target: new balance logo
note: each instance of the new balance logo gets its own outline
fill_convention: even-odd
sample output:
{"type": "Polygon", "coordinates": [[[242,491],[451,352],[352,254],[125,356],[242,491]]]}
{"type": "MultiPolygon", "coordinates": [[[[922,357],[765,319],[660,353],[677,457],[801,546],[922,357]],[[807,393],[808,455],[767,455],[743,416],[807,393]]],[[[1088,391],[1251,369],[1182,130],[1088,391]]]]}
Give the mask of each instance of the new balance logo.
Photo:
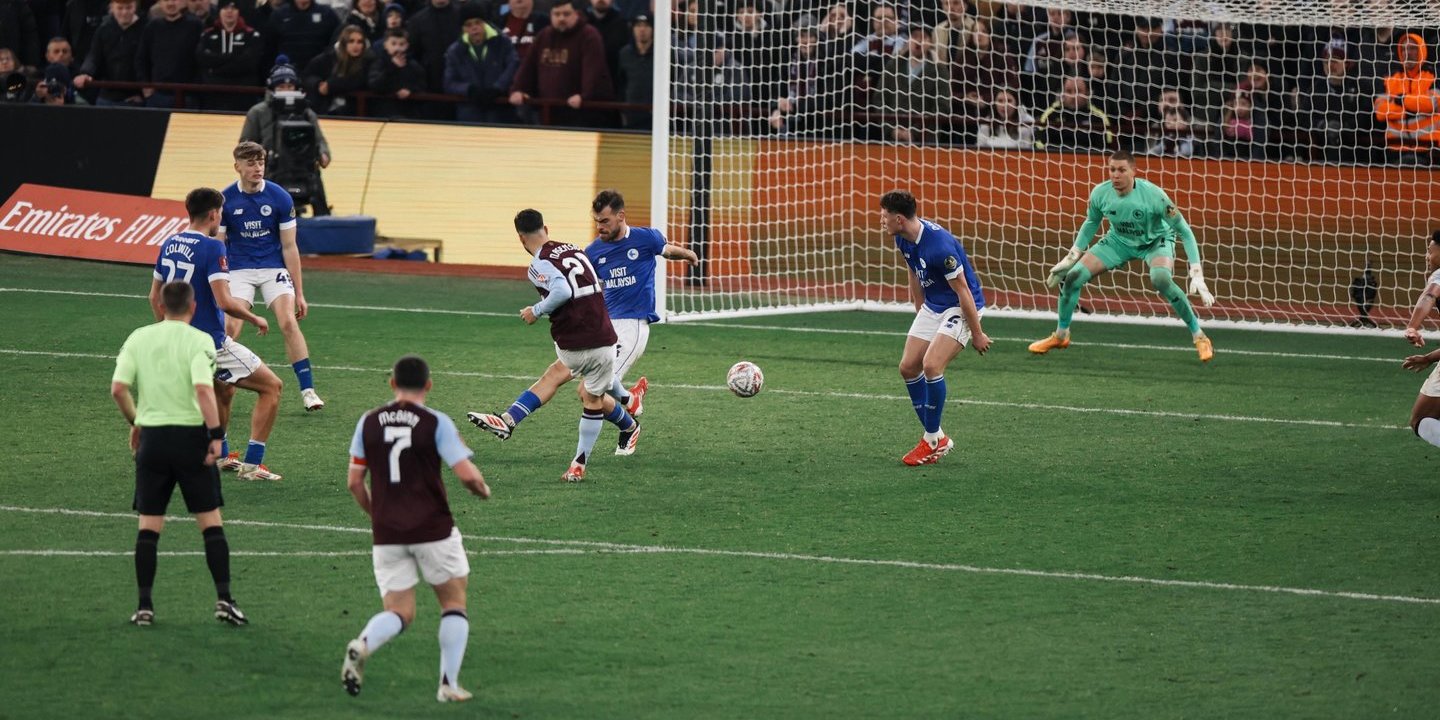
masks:
{"type": "Polygon", "coordinates": [[[243,212],[243,209],[236,208],[232,213],[232,215],[242,215],[244,211],[243,212]]]}

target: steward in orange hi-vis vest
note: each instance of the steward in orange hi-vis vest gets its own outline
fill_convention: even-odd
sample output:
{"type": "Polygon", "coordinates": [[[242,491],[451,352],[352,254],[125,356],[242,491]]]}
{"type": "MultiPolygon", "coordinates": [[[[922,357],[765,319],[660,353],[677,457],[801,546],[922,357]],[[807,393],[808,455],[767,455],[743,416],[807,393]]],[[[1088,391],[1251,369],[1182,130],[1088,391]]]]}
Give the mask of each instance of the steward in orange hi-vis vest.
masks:
{"type": "Polygon", "coordinates": [[[1377,118],[1386,123],[1386,143],[1391,150],[1426,152],[1440,146],[1440,96],[1436,92],[1434,74],[1424,69],[1427,58],[1427,47],[1421,36],[1412,33],[1401,36],[1396,47],[1396,57],[1402,68],[1385,79],[1385,95],[1375,98],[1375,110],[1377,118]]]}

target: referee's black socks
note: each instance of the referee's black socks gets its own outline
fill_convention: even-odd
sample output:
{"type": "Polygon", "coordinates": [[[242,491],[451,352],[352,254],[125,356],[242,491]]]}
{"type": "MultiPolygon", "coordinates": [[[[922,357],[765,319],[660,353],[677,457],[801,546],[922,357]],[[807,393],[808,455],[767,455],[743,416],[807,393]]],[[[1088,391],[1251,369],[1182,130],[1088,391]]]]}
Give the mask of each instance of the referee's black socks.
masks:
{"type": "Polygon", "coordinates": [[[159,532],[141,529],[138,533],[135,548],[135,566],[140,609],[153,609],[152,596],[152,590],[157,570],[159,532]]]}
{"type": "Polygon", "coordinates": [[[230,593],[229,548],[222,526],[212,526],[203,531],[206,561],[215,584],[218,599],[228,602],[233,602],[230,593]]]}

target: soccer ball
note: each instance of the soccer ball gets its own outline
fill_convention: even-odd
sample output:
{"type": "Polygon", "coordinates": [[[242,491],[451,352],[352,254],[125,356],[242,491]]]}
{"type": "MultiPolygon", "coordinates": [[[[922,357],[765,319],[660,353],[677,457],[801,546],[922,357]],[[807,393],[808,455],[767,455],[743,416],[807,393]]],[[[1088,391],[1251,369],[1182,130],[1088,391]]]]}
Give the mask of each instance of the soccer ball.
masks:
{"type": "Polygon", "coordinates": [[[733,365],[727,373],[727,384],[730,390],[736,395],[743,398],[753,397],[761,391],[764,381],[763,374],[759,367],[748,361],[740,361],[733,365]]]}

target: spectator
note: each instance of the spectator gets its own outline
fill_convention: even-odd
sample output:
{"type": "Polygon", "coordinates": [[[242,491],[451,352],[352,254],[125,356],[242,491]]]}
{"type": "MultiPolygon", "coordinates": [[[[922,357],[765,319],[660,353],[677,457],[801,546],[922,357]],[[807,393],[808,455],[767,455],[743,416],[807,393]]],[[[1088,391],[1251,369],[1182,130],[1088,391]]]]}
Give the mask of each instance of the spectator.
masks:
{"type": "MultiPolygon", "coordinates": [[[[134,82],[136,78],[136,56],[145,22],[138,17],[136,0],[112,0],[110,6],[111,16],[96,30],[89,54],[82,65],[81,74],[73,79],[74,87],[83,91],[90,80],[134,82]]],[[[96,99],[97,106],[143,105],[143,95],[137,90],[109,90],[101,90],[96,99]]]]}
{"type": "Polygon", "coordinates": [[[1215,25],[1212,30],[1207,48],[1194,56],[1191,90],[1191,106],[1197,110],[1195,117],[1205,129],[1206,135],[1219,135],[1218,129],[1222,124],[1222,113],[1229,100],[1228,96],[1239,83],[1241,74],[1249,62],[1243,60],[1233,26],[1221,23],[1215,25]]]}
{"type": "MultiPolygon", "coordinates": [[[[186,12],[184,0],[158,0],[159,16],[146,23],[136,53],[136,79],[148,83],[193,83],[198,79],[196,58],[201,35],[204,31],[201,22],[186,12]]],[[[167,108],[175,106],[175,91],[146,88],[142,90],[147,107],[167,108]]]]}
{"type": "Polygon", "coordinates": [[[787,65],[785,93],[778,98],[770,114],[769,123],[773,130],[796,136],[816,136],[833,139],[843,123],[838,111],[849,92],[849,85],[840,64],[848,54],[848,50],[838,55],[827,53],[820,33],[808,26],[802,26],[795,31],[795,45],[787,65]]]}
{"type": "Polygon", "coordinates": [[[202,28],[211,26],[217,21],[217,10],[211,0],[186,0],[186,12],[201,23],[202,28]]]}
{"type": "Polygon", "coordinates": [[[1236,94],[1246,94],[1250,107],[1248,119],[1251,132],[1252,148],[1256,159],[1278,159],[1282,149],[1279,142],[1279,132],[1284,99],[1271,85],[1269,72],[1263,62],[1255,61],[1247,69],[1244,77],[1236,87],[1236,94]]]}
{"type": "MultiPolygon", "coordinates": [[[[248,25],[241,14],[236,0],[222,0],[216,22],[201,35],[197,52],[197,61],[200,68],[202,82],[211,85],[240,86],[257,86],[260,80],[264,49],[264,41],[260,34],[248,25]]],[[[213,110],[244,111],[252,104],[253,96],[239,93],[214,93],[204,97],[204,108],[213,110]]]]}
{"type": "Polygon", "coordinates": [[[999,91],[1010,91],[1012,100],[1018,102],[1017,95],[1020,84],[1020,76],[1013,61],[994,46],[989,21],[977,18],[968,34],[970,44],[963,48],[955,58],[955,82],[953,93],[962,103],[960,111],[965,125],[949,139],[954,144],[972,144],[979,123],[991,117],[989,105],[999,91]]]}
{"type": "MultiPolygon", "coordinates": [[[[383,42],[383,34],[386,29],[385,20],[382,16],[380,7],[379,0],[353,0],[348,12],[341,23],[341,27],[350,26],[356,26],[362,30],[368,45],[377,41],[383,42]]],[[[402,18],[404,14],[402,6],[400,11],[402,18]]]]}
{"type": "Polygon", "coordinates": [[[519,106],[531,97],[550,100],[564,100],[565,107],[551,110],[556,124],[576,126],[590,126],[597,122],[597,116],[581,108],[586,101],[605,101],[613,98],[613,84],[604,61],[603,41],[598,32],[587,24],[577,8],[579,0],[557,0],[551,9],[550,26],[537,35],[529,55],[522,63],[511,88],[510,103],[519,106]]]}
{"type": "MultiPolygon", "coordinates": [[[[631,42],[631,30],[625,18],[614,6],[614,0],[590,0],[590,6],[585,12],[588,23],[600,33],[604,46],[607,65],[612,77],[617,76],[619,50],[631,42]]],[[[741,5],[755,0],[739,0],[741,5]]]]}
{"type": "Polygon", "coordinates": [[[1103,152],[1115,149],[1115,139],[1109,118],[1090,102],[1087,79],[1077,76],[1065,79],[1058,99],[1045,110],[1038,120],[1035,145],[1037,149],[1053,151],[1103,152]]]}
{"type": "Polygon", "coordinates": [[[408,55],[411,60],[418,61],[426,71],[422,79],[423,89],[438,92],[442,89],[446,51],[461,33],[460,8],[449,0],[429,0],[429,4],[423,9],[415,13],[406,23],[410,46],[408,55]]]}
{"type": "Polygon", "coordinates": [[[392,2],[386,5],[382,17],[383,26],[380,31],[380,36],[372,41],[371,48],[372,54],[377,57],[384,52],[383,47],[383,38],[386,31],[393,29],[404,29],[407,16],[407,11],[402,4],[392,2]]]}
{"type": "Polygon", "coordinates": [[[1238,92],[1226,104],[1222,113],[1221,130],[1222,139],[1221,146],[1221,155],[1228,158],[1245,159],[1263,157],[1255,142],[1256,134],[1253,118],[1253,109],[1250,93],[1238,92]]]}
{"type": "MultiPolygon", "coordinates": [[[[781,55],[782,42],[760,14],[755,0],[738,0],[732,25],[723,42],[725,47],[733,57],[738,68],[751,84],[750,99],[768,109],[781,92],[784,61],[781,55]]],[[[743,118],[750,118],[754,110],[747,108],[736,108],[743,118]]],[[[747,134],[754,134],[762,128],[758,125],[747,129],[747,134]]]]}
{"type": "Polygon", "coordinates": [[[1157,156],[1180,157],[1194,157],[1195,151],[1196,139],[1190,124],[1189,114],[1182,107],[1166,111],[1160,122],[1157,134],[1153,138],[1145,154],[1157,156]]]}
{"type": "Polygon", "coordinates": [[[870,32],[851,49],[855,57],[857,100],[863,110],[880,110],[874,105],[877,100],[873,95],[879,88],[882,75],[889,59],[904,52],[908,41],[905,36],[901,34],[897,11],[893,5],[879,3],[872,8],[869,28],[870,32]]]}
{"type": "Polygon", "coordinates": [[[1393,62],[1396,31],[1394,27],[1386,26],[1378,28],[1365,28],[1358,33],[1356,58],[1351,73],[1361,85],[1362,97],[1371,98],[1384,93],[1385,89],[1385,79],[1389,74],[1393,62]]]}
{"type": "Polygon", "coordinates": [[[932,143],[940,138],[949,136],[949,127],[941,127],[941,118],[950,114],[951,97],[948,64],[939,63],[929,29],[916,25],[909,29],[907,47],[902,54],[890,59],[882,76],[881,95],[882,123],[890,132],[882,134],[886,139],[908,144],[932,143]]]}
{"type": "Polygon", "coordinates": [[[0,79],[4,79],[8,81],[8,76],[12,74],[20,74],[20,66],[18,60],[14,51],[7,47],[0,47],[0,79]]]}
{"type": "Polygon", "coordinates": [[[351,95],[368,89],[371,68],[374,58],[369,51],[369,41],[362,26],[348,25],[341,29],[337,42],[312,60],[306,67],[302,79],[307,91],[313,99],[312,103],[320,114],[348,116],[355,114],[355,108],[351,101],[351,95]]]}
{"type": "Polygon", "coordinates": [[[306,67],[311,60],[329,46],[339,27],[338,16],[328,7],[315,4],[314,0],[290,0],[290,4],[279,7],[271,15],[265,37],[271,54],[284,54],[295,67],[306,67]]]}
{"type": "Polygon", "coordinates": [[[820,45],[817,52],[824,57],[837,57],[843,52],[848,52],[859,39],[855,37],[854,20],[848,9],[848,5],[843,0],[830,6],[820,24],[817,40],[820,45]]]}
{"type": "Polygon", "coordinates": [[[74,104],[75,98],[71,82],[72,77],[69,66],[59,63],[52,63],[46,67],[43,79],[34,85],[33,94],[33,102],[49,105],[63,105],[74,104]]]}
{"type": "Polygon", "coordinates": [[[1003,2],[997,7],[992,23],[995,49],[1011,64],[1019,68],[1040,28],[1044,25],[1046,13],[1037,7],[1014,2],[1003,2]]]}
{"type": "Polygon", "coordinates": [[[1361,129],[1361,88],[1358,80],[1351,76],[1348,47],[1342,38],[1331,42],[1323,52],[1320,60],[1324,76],[1312,80],[1308,89],[1300,94],[1300,112],[1309,131],[1308,145],[1310,160],[1334,163],[1352,163],[1362,157],[1368,158],[1369,139],[1361,129]]]}
{"type": "Polygon", "coordinates": [[[72,51],[72,47],[69,41],[63,37],[57,37],[50,39],[45,48],[44,63],[47,69],[51,65],[57,64],[64,65],[71,74],[71,78],[78,73],[79,66],[72,51]]]}
{"type": "Polygon", "coordinates": [[[82,62],[88,56],[95,32],[110,16],[109,0],[70,0],[66,3],[63,35],[69,40],[73,52],[78,62],[82,62]]]}
{"type": "MultiPolygon", "coordinates": [[[[1208,20],[1176,19],[1163,22],[1163,46],[1167,52],[1185,56],[1193,55],[1204,51],[1209,45],[1211,28],[1208,20]]],[[[1182,59],[1180,63],[1185,64],[1186,60],[1182,59]]]]}
{"type": "MultiPolygon", "coordinates": [[[[653,43],[653,23],[647,14],[638,14],[631,22],[632,42],[621,49],[618,59],[618,71],[616,79],[617,93],[623,102],[635,104],[651,104],[653,99],[654,48],[653,43]]],[[[652,112],[636,110],[622,113],[623,127],[634,130],[649,130],[652,126],[652,112]]]]}
{"type": "Polygon", "coordinates": [[[1062,44],[1067,35],[1074,35],[1076,30],[1073,24],[1073,15],[1069,9],[1051,8],[1046,10],[1047,23],[1044,29],[1033,38],[1026,53],[1026,59],[1022,69],[1028,75],[1051,75],[1052,65],[1060,62],[1062,51],[1062,44]]]}
{"type": "Polygon", "coordinates": [[[1092,104],[1102,110],[1108,117],[1118,119],[1122,117],[1121,104],[1124,92],[1119,81],[1111,71],[1109,59],[1104,51],[1096,50],[1090,54],[1088,62],[1082,74],[1088,77],[1092,104]]]}
{"type": "Polygon", "coordinates": [[[518,53],[513,43],[485,20],[483,8],[472,4],[461,9],[463,35],[447,49],[445,57],[444,92],[467,97],[467,102],[457,106],[457,119],[463,122],[478,122],[495,123],[512,121],[514,117],[512,109],[502,103],[506,97],[519,67],[518,53]]]}
{"type": "Polygon", "coordinates": [[[25,0],[0,0],[0,48],[8,48],[12,50],[21,69],[35,67],[41,60],[39,41],[42,36],[37,28],[36,19],[30,6],[25,0]]]}
{"type": "Polygon", "coordinates": [[[1161,46],[1162,40],[1163,21],[1157,18],[1136,18],[1129,47],[1121,53],[1129,59],[1121,66],[1120,80],[1127,93],[1122,103],[1123,115],[1129,118],[1143,117],[1146,110],[1155,100],[1156,93],[1163,87],[1178,87],[1178,77],[1167,83],[1166,58],[1161,46]]]}
{"type": "Polygon", "coordinates": [[[962,52],[973,45],[970,36],[978,20],[967,0],[944,0],[945,19],[938,24],[934,31],[934,39],[937,55],[943,63],[947,64],[959,62],[962,52]]]}
{"type": "Polygon", "coordinates": [[[1385,80],[1383,94],[1374,99],[1375,117],[1386,125],[1385,136],[1389,160],[1403,164],[1427,166],[1434,164],[1437,149],[1440,145],[1440,103],[1433,73],[1425,69],[1427,47],[1421,35],[1410,33],[1401,37],[1396,45],[1395,56],[1400,68],[1385,80]]]}
{"type": "Polygon", "coordinates": [[[987,115],[980,123],[975,143],[980,147],[996,149],[1034,149],[1034,118],[1019,102],[1015,94],[1007,89],[999,89],[993,96],[993,100],[987,104],[987,115]]]}
{"type": "Polygon", "coordinates": [[[369,88],[371,92],[388,98],[374,102],[374,115],[378,117],[406,118],[415,116],[413,103],[405,102],[415,93],[425,91],[425,81],[427,74],[422,64],[408,56],[409,42],[408,33],[403,30],[389,30],[386,34],[383,53],[372,62],[369,77],[369,88]]]}
{"type": "Polygon", "coordinates": [[[506,12],[498,17],[497,25],[504,36],[511,40],[516,47],[519,58],[523,66],[537,33],[549,26],[549,15],[535,11],[534,0],[513,0],[508,4],[506,12]]]}

